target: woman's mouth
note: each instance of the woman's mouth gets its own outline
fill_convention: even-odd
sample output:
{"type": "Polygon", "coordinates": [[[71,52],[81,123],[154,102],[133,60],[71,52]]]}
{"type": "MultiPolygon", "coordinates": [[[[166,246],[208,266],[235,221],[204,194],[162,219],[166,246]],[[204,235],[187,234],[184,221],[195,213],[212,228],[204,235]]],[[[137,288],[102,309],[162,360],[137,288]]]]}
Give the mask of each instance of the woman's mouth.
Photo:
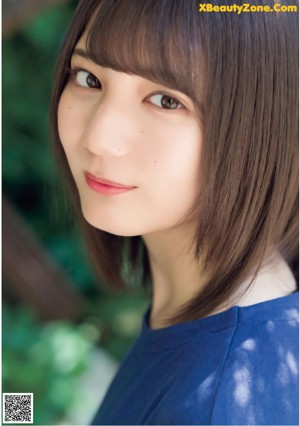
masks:
{"type": "Polygon", "coordinates": [[[130,186],[115,182],[109,180],[104,178],[97,177],[91,174],[92,173],[85,172],[85,178],[88,186],[94,191],[103,195],[116,195],[127,192],[131,190],[137,188],[134,186],[130,186]]]}

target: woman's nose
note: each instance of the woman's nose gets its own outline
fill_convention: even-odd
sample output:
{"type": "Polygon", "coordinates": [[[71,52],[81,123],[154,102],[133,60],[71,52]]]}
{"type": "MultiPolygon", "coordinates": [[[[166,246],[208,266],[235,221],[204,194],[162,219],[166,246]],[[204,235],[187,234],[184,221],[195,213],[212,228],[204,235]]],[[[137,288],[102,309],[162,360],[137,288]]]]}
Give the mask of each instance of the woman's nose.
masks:
{"type": "Polygon", "coordinates": [[[100,156],[114,156],[119,157],[126,156],[132,150],[133,136],[133,118],[125,105],[119,105],[115,99],[106,100],[103,98],[92,108],[84,124],[84,128],[81,138],[81,144],[87,149],[95,155],[100,156]]]}

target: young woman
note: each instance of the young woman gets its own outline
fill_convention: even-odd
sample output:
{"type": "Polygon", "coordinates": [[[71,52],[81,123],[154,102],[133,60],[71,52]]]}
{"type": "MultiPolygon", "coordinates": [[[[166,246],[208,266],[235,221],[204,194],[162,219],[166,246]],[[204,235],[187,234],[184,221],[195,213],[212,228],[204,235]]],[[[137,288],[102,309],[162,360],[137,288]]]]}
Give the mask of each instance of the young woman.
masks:
{"type": "Polygon", "coordinates": [[[143,320],[140,334],[127,354],[92,424],[297,424],[298,356],[296,263],[298,254],[297,213],[298,45],[297,12],[232,13],[199,12],[199,4],[192,0],[83,0],[79,4],[58,63],[52,102],[52,118],[57,156],[69,186],[93,263],[100,276],[110,285],[120,289],[133,278],[151,288],[151,301],[143,320]]]}

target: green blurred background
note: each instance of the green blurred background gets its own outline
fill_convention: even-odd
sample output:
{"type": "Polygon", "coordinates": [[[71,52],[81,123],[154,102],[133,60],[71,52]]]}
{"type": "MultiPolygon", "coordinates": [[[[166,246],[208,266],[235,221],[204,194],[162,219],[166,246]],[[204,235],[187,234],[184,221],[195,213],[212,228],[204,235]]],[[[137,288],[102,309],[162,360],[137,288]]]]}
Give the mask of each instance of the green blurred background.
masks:
{"type": "Polygon", "coordinates": [[[70,211],[66,206],[64,192],[57,189],[62,185],[52,157],[48,110],[55,62],[78,1],[48,1],[42,6],[29,7],[30,0],[12,2],[6,1],[3,5],[3,23],[4,33],[2,61],[3,65],[3,147],[2,154],[3,190],[3,344],[3,369],[2,392],[34,392],[34,423],[39,425],[54,424],[88,424],[120,362],[139,331],[142,316],[149,303],[141,289],[137,288],[120,294],[111,294],[95,279],[86,256],[84,246],[70,211]],[[22,3],[27,3],[28,16],[22,12],[22,3]],[[9,10],[13,3],[15,10],[9,10]]]}

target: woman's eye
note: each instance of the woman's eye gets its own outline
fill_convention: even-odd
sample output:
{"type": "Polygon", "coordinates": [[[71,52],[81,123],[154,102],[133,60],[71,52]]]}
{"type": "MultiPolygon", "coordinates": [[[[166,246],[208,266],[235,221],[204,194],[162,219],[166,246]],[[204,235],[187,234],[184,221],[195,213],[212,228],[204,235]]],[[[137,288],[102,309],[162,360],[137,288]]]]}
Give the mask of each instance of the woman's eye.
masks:
{"type": "Polygon", "coordinates": [[[169,95],[160,94],[156,94],[149,97],[150,102],[161,108],[166,109],[173,109],[184,108],[184,107],[177,99],[172,97],[169,95]]]}
{"type": "Polygon", "coordinates": [[[91,73],[87,71],[83,70],[74,70],[74,79],[79,86],[94,89],[99,89],[101,88],[101,84],[99,80],[91,73]]]}

